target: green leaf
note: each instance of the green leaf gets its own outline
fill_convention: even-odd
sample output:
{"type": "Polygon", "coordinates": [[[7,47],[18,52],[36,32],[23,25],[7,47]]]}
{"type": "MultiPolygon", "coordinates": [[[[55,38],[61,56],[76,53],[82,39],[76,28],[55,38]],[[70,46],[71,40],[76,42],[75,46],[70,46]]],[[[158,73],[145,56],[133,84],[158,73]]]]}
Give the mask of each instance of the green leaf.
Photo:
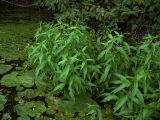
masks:
{"type": "Polygon", "coordinates": [[[139,80],[135,79],[133,84],[132,93],[131,92],[132,96],[133,98],[136,94],[138,89],[138,81],[139,80]]]}
{"type": "Polygon", "coordinates": [[[0,111],[4,109],[4,106],[7,101],[7,100],[5,96],[0,94],[0,111]]]}
{"type": "Polygon", "coordinates": [[[139,89],[138,89],[136,93],[136,95],[139,100],[142,106],[143,104],[144,106],[144,99],[143,95],[139,89]]]}
{"type": "MultiPolygon", "coordinates": [[[[129,80],[125,79],[124,78],[121,82],[121,85],[116,87],[111,93],[115,93],[114,94],[124,89],[125,88],[129,87],[131,84],[129,80]]],[[[118,82],[119,84],[119,81],[118,82]]]]}
{"type": "Polygon", "coordinates": [[[23,86],[28,88],[33,86],[34,84],[35,77],[33,73],[28,71],[29,72],[25,72],[23,75],[22,73],[22,77],[21,75],[19,79],[21,79],[21,85],[23,85],[23,86]]]}
{"type": "Polygon", "coordinates": [[[119,98],[117,96],[109,93],[105,93],[101,95],[103,97],[102,102],[109,102],[107,101],[117,100],[119,98]]]}
{"type": "Polygon", "coordinates": [[[70,69],[70,65],[67,65],[63,71],[61,73],[59,80],[61,82],[65,82],[69,74],[70,69]]]}
{"type": "Polygon", "coordinates": [[[8,72],[12,69],[12,66],[11,65],[1,64],[0,65],[0,75],[4,74],[8,72]]]}
{"type": "Polygon", "coordinates": [[[74,80],[73,82],[73,78],[69,83],[69,87],[68,88],[70,97],[74,100],[75,100],[75,93],[72,86],[73,86],[74,80]]]}
{"type": "Polygon", "coordinates": [[[116,48],[120,53],[120,54],[124,55],[121,57],[125,58],[126,61],[129,62],[129,57],[126,51],[121,47],[116,47],[116,48]]]}
{"type": "Polygon", "coordinates": [[[100,83],[108,81],[107,80],[107,79],[111,66],[112,65],[107,65],[104,72],[101,77],[100,82],[100,83]]]}
{"type": "Polygon", "coordinates": [[[98,120],[103,120],[103,116],[101,110],[99,108],[97,112],[98,112],[98,120]]]}
{"type": "Polygon", "coordinates": [[[126,105],[126,103],[128,99],[128,95],[125,95],[119,99],[116,103],[115,107],[114,108],[114,112],[117,112],[125,103],[126,105]]]}
{"type": "Polygon", "coordinates": [[[55,87],[53,91],[59,91],[64,90],[62,89],[66,86],[65,85],[64,83],[61,83],[56,86],[55,87]]]}
{"type": "Polygon", "coordinates": [[[15,111],[16,110],[18,115],[22,117],[29,116],[35,118],[40,117],[40,115],[42,115],[46,110],[45,103],[40,101],[30,101],[32,102],[28,102],[16,105],[15,107],[15,111]]]}
{"type": "Polygon", "coordinates": [[[108,37],[111,39],[115,38],[113,37],[112,34],[108,34],[108,37]]]}
{"type": "Polygon", "coordinates": [[[106,53],[105,49],[104,51],[103,51],[98,55],[97,59],[99,60],[103,58],[106,53]]]}
{"type": "Polygon", "coordinates": [[[11,73],[6,75],[2,78],[1,83],[1,84],[6,86],[9,87],[15,87],[20,85],[21,83],[18,79],[17,77],[18,73],[17,72],[13,72],[11,73]]]}
{"type": "Polygon", "coordinates": [[[124,89],[125,88],[129,86],[126,86],[126,85],[122,83],[122,84],[114,89],[111,93],[115,93],[114,94],[124,89]]]}

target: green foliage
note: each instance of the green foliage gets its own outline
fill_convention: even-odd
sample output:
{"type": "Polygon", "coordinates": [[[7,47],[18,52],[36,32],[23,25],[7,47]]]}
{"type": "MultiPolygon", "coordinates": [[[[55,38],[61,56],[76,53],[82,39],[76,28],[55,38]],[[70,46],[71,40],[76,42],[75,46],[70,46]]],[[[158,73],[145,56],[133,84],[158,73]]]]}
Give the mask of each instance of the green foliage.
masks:
{"type": "MultiPolygon", "coordinates": [[[[90,94],[100,98],[104,103],[109,102],[115,102],[113,109],[113,113],[121,118],[141,120],[150,118],[159,108],[159,97],[160,91],[159,80],[160,76],[159,74],[160,68],[159,70],[160,62],[159,64],[160,56],[160,43],[155,41],[160,37],[149,35],[144,37],[144,42],[141,43],[135,46],[133,46],[124,41],[124,36],[116,32],[112,33],[108,32],[102,36],[96,37],[98,38],[93,37],[92,33],[87,31],[85,27],[76,24],[75,26],[61,23],[54,24],[56,25],[48,24],[41,25],[38,31],[35,35],[36,43],[30,47],[29,58],[30,63],[34,65],[35,69],[35,73],[38,81],[40,76],[44,83],[48,83],[52,84],[52,88],[48,88],[48,92],[50,91],[54,94],[62,93],[64,97],[65,96],[70,96],[76,103],[75,96],[82,95],[86,95],[90,94]]],[[[101,120],[102,118],[100,109],[91,104],[90,106],[91,110],[89,110],[88,115],[92,114],[93,120],[96,117],[101,120]]],[[[39,87],[38,83],[36,87],[39,87]]]]}
{"type": "MultiPolygon", "coordinates": [[[[29,53],[28,58],[29,68],[34,70],[30,71],[26,70],[21,71],[22,67],[20,68],[15,65],[5,65],[5,60],[1,60],[1,57],[9,60],[13,57],[16,61],[20,56],[16,54],[19,53],[23,46],[17,49],[15,46],[17,36],[13,36],[13,43],[8,38],[8,32],[0,31],[1,35],[3,41],[9,40],[14,46],[6,44],[2,44],[2,48],[0,56],[0,62],[4,64],[0,64],[0,93],[0,117],[4,120],[16,119],[21,120],[28,120],[32,119],[39,120],[50,120],[54,119],[61,120],[112,120],[116,119],[129,120],[142,120],[159,119],[160,101],[160,48],[159,35],[145,35],[143,39],[141,38],[147,32],[158,32],[160,20],[158,11],[160,6],[159,0],[114,0],[110,1],[106,0],[80,0],[76,1],[66,0],[61,1],[57,0],[37,0],[41,6],[47,6],[54,11],[55,18],[57,23],[41,23],[34,37],[36,41],[28,46],[29,53]],[[118,32],[113,31],[124,30],[126,35],[130,32],[135,32],[140,31],[134,39],[140,39],[141,41],[137,43],[131,44],[125,41],[134,37],[133,35],[127,37],[118,32]],[[11,48],[11,52],[3,52],[9,49],[7,48],[11,48]],[[16,53],[12,48],[16,48],[16,53]],[[140,33],[141,37],[139,38],[140,33]]],[[[19,29],[15,27],[18,32],[23,30],[24,26],[19,29]]],[[[34,31],[29,29],[28,36],[34,31]]],[[[25,39],[22,36],[23,41],[18,43],[24,43],[25,39]]],[[[10,29],[4,27],[9,31],[10,29]]],[[[28,67],[26,64],[25,69],[28,67]]]]}
{"type": "MultiPolygon", "coordinates": [[[[158,9],[160,6],[160,1],[158,0],[111,0],[113,1],[105,0],[100,0],[102,1],[94,0],[77,0],[79,1],[65,0],[61,1],[57,0],[38,0],[39,4],[43,6],[47,6],[48,8],[54,10],[57,14],[55,15],[55,19],[69,22],[73,22],[73,19],[79,19],[82,21],[89,22],[89,25],[95,29],[96,29],[96,27],[100,28],[104,26],[104,25],[108,27],[119,29],[120,28],[119,24],[126,24],[132,27],[133,28],[140,26],[142,27],[143,25],[146,26],[146,25],[152,28],[151,23],[155,28],[157,24],[158,25],[160,20],[158,16],[159,14],[158,9]],[[150,19],[150,21],[146,21],[146,19],[150,19]],[[153,22],[155,23],[153,25],[152,21],[153,22]]],[[[156,27],[159,28],[159,26],[156,27]]]]}
{"type": "Polygon", "coordinates": [[[92,43],[92,37],[85,27],[79,25],[71,26],[67,24],[58,23],[57,25],[47,24],[41,25],[35,36],[37,44],[31,46],[31,52],[29,53],[29,57],[30,63],[34,64],[36,67],[36,73],[35,73],[37,77],[40,76],[48,81],[52,80],[50,81],[54,89],[52,90],[55,92],[63,91],[70,95],[74,100],[74,98],[75,94],[79,95],[77,94],[85,93],[86,90],[90,88],[89,83],[90,81],[88,80],[90,76],[89,75],[91,71],[90,68],[94,62],[93,58],[94,52],[93,54],[92,43]]]}
{"type": "MultiPolygon", "coordinates": [[[[102,94],[101,97],[103,98],[102,102],[115,101],[116,101],[114,108],[114,111],[115,115],[121,116],[138,120],[147,119],[151,116],[153,112],[159,109],[160,109],[159,98],[160,90],[159,81],[158,79],[160,78],[159,71],[160,73],[159,64],[160,56],[159,52],[160,48],[160,44],[159,42],[155,42],[155,38],[157,39],[158,36],[154,37],[154,36],[149,35],[143,39],[145,40],[145,41],[139,45],[132,47],[129,45],[123,44],[125,45],[121,46],[121,51],[120,53],[115,50],[114,51],[119,54],[115,54],[114,52],[112,52],[112,56],[116,56],[113,60],[116,65],[112,68],[112,72],[108,73],[110,78],[111,79],[106,82],[106,84],[108,84],[107,92],[102,94]],[[129,51],[132,51],[132,55],[130,52],[128,53],[123,49],[122,48],[130,48],[129,51]],[[119,56],[123,57],[121,59],[117,59],[121,57],[119,56]]],[[[111,65],[111,63],[107,63],[109,64],[105,64],[106,66],[111,65]]],[[[104,51],[107,51],[109,47],[106,47],[108,48],[104,51]]],[[[116,43],[118,44],[118,40],[116,43]]],[[[107,56],[109,55],[108,53],[107,56]]]]}

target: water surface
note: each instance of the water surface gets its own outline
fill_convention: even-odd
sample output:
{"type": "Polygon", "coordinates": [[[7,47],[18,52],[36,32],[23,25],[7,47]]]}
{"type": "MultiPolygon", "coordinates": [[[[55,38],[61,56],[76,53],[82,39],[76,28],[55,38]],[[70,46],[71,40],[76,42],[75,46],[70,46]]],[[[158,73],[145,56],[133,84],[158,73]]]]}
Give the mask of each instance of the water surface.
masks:
{"type": "Polygon", "coordinates": [[[26,56],[25,49],[24,49],[28,43],[32,42],[34,38],[33,37],[35,32],[38,27],[40,22],[48,18],[48,14],[46,11],[42,11],[25,9],[16,9],[14,10],[10,10],[0,11],[0,57],[1,61],[2,59],[6,61],[22,59],[25,59],[26,56]]]}

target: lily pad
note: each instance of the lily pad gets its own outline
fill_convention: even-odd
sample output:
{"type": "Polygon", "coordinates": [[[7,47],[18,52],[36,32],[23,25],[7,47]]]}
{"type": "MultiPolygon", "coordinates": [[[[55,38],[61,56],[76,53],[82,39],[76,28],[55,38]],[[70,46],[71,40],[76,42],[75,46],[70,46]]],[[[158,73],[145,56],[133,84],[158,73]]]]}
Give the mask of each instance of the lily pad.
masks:
{"type": "Polygon", "coordinates": [[[15,108],[17,112],[18,115],[22,117],[24,116],[28,116],[36,118],[40,117],[40,115],[42,115],[46,110],[45,103],[41,101],[30,101],[32,102],[28,102],[21,104],[16,105],[15,108]]]}
{"type": "Polygon", "coordinates": [[[4,105],[7,101],[6,97],[4,95],[0,95],[0,111],[4,109],[4,105]]]}
{"type": "Polygon", "coordinates": [[[40,96],[44,96],[45,95],[44,91],[42,91],[38,89],[33,89],[35,90],[31,89],[26,89],[25,91],[17,92],[17,97],[19,97],[20,98],[26,96],[24,97],[33,98],[40,96]]]}
{"type": "Polygon", "coordinates": [[[1,83],[1,84],[6,86],[7,87],[14,87],[19,86],[21,82],[19,81],[17,77],[18,73],[17,72],[13,72],[11,73],[6,75],[2,78],[1,83]]]}
{"type": "Polygon", "coordinates": [[[12,66],[11,65],[1,64],[0,65],[0,75],[2,75],[8,72],[12,69],[12,66]]]}
{"type": "Polygon", "coordinates": [[[16,72],[13,72],[9,74],[4,76],[1,81],[1,84],[6,86],[9,87],[14,87],[21,86],[21,85],[28,88],[33,86],[34,84],[34,75],[30,72],[22,73],[24,74],[20,75],[16,72]]]}
{"type": "Polygon", "coordinates": [[[29,72],[24,73],[22,76],[18,76],[18,80],[19,78],[21,82],[21,85],[25,86],[23,87],[28,87],[28,88],[33,86],[34,84],[34,77],[33,73],[29,72]]]}

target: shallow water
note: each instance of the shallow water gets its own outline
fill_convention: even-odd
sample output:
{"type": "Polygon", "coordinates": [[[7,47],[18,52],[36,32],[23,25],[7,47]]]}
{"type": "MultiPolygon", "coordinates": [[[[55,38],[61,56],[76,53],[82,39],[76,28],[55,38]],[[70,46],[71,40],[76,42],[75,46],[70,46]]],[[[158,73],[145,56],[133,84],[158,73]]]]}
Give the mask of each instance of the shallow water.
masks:
{"type": "MultiPolygon", "coordinates": [[[[15,71],[21,72],[24,68],[22,67],[24,62],[25,61],[27,56],[27,51],[26,53],[25,49],[28,43],[30,43],[34,42],[34,34],[39,26],[40,21],[47,21],[49,20],[49,16],[50,14],[46,11],[40,11],[24,9],[15,9],[13,10],[9,10],[1,11],[0,9],[0,82],[2,78],[2,77],[15,71]]],[[[16,96],[16,90],[12,88],[8,88],[0,84],[0,94],[3,93],[7,98],[7,102],[5,105],[5,109],[2,111],[0,111],[0,118],[1,120],[3,114],[6,113],[10,113],[10,116],[11,114],[13,120],[17,119],[17,115],[14,110],[14,105],[18,104],[17,103],[14,99],[16,96]]]]}
{"type": "Polygon", "coordinates": [[[48,14],[46,11],[42,11],[25,9],[16,9],[14,10],[10,10],[0,11],[0,60],[3,61],[8,61],[21,59],[21,60],[25,59],[26,55],[25,50],[26,45],[34,40],[34,34],[39,25],[40,22],[48,19],[48,14]]]}

